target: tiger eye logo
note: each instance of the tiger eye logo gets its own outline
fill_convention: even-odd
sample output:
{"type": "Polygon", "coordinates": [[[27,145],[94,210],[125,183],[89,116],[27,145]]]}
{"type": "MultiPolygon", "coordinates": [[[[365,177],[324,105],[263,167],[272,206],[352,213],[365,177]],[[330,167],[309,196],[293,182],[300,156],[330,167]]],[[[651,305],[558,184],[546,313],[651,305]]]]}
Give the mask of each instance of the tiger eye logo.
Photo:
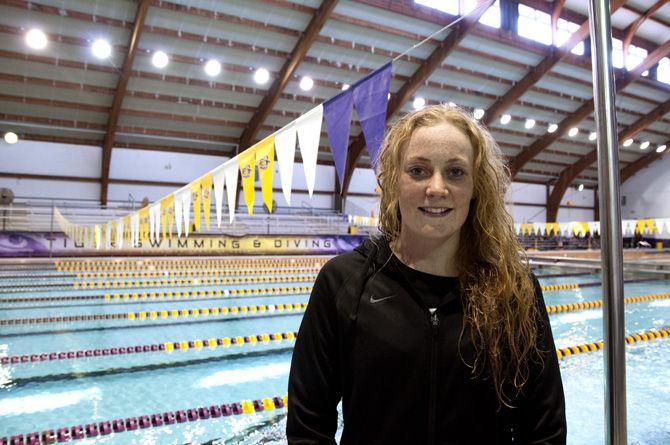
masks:
{"type": "Polygon", "coordinates": [[[241,172],[242,178],[246,179],[251,177],[252,170],[250,165],[245,165],[241,170],[241,172]]]}
{"type": "Polygon", "coordinates": [[[209,199],[210,195],[210,189],[206,188],[202,190],[202,196],[204,200],[209,199]]]}
{"type": "Polygon", "coordinates": [[[269,165],[269,159],[267,155],[266,155],[258,161],[258,164],[259,170],[263,171],[267,169],[269,165]]]}

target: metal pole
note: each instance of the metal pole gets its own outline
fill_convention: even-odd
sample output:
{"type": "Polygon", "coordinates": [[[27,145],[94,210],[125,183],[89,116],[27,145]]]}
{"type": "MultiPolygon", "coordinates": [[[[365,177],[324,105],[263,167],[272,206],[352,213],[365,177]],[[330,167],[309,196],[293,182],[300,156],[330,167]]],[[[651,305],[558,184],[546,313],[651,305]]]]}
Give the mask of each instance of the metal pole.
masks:
{"type": "Polygon", "coordinates": [[[49,248],[49,253],[51,258],[53,255],[53,241],[54,233],[53,235],[54,221],[55,206],[55,202],[52,198],[51,220],[50,223],[49,248]]]}
{"type": "Polygon", "coordinates": [[[627,441],[625,351],[625,341],[622,240],[621,229],[618,146],[615,107],[615,94],[611,56],[612,52],[609,0],[589,0],[589,13],[595,109],[597,129],[597,139],[601,235],[601,254],[603,299],[605,391],[605,444],[625,445],[627,441]]]}

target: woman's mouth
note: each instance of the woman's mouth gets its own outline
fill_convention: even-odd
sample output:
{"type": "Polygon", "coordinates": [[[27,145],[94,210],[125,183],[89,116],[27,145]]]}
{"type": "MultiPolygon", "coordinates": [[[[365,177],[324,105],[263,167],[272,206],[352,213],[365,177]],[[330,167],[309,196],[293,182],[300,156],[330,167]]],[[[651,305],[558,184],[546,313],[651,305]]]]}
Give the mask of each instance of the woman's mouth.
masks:
{"type": "Polygon", "coordinates": [[[444,216],[448,214],[452,209],[447,207],[419,207],[419,210],[423,213],[429,216],[436,217],[444,216]]]}

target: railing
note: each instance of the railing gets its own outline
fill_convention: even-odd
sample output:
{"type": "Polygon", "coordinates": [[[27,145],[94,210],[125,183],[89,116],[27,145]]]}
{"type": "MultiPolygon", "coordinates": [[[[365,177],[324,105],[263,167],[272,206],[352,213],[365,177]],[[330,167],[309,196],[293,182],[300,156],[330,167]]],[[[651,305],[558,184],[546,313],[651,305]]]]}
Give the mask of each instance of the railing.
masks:
{"type": "MultiPolygon", "coordinates": [[[[295,208],[279,207],[271,215],[262,207],[254,208],[254,216],[246,215],[246,207],[241,206],[239,210],[245,213],[237,213],[232,225],[229,221],[228,209],[224,206],[222,214],[221,228],[217,227],[215,207],[211,208],[211,226],[208,230],[203,222],[200,233],[236,235],[266,234],[335,235],[348,234],[349,225],[346,215],[336,214],[333,210],[308,207],[295,208]]],[[[131,212],[127,202],[104,208],[99,207],[96,203],[81,201],[77,202],[48,200],[32,200],[28,202],[16,203],[9,206],[0,206],[0,231],[54,232],[61,231],[54,220],[53,213],[56,207],[70,223],[90,225],[106,223],[124,216],[131,212]]]]}

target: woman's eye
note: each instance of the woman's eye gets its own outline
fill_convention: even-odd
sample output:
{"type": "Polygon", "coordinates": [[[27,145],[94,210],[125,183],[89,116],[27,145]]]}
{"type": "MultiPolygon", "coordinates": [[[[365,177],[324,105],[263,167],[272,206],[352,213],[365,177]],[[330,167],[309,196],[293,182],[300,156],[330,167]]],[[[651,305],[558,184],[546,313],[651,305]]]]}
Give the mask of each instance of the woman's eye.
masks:
{"type": "Polygon", "coordinates": [[[425,169],[420,167],[411,167],[408,172],[410,175],[411,176],[416,177],[421,176],[425,173],[425,169]]]}
{"type": "Polygon", "coordinates": [[[449,171],[449,176],[452,177],[460,177],[464,175],[465,173],[465,171],[463,169],[459,168],[451,168],[449,171]]]}

